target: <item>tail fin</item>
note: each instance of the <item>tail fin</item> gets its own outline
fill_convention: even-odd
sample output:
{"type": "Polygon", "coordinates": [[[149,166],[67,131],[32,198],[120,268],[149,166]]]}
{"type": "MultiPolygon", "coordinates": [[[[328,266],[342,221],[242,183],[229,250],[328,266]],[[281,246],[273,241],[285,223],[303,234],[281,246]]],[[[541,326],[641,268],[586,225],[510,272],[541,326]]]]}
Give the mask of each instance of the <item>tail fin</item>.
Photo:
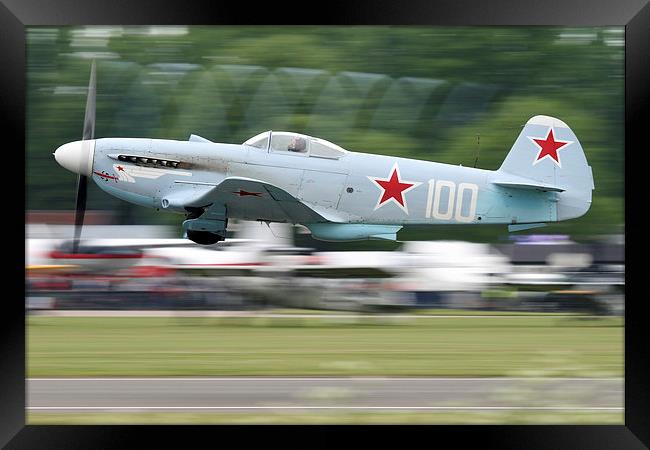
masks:
{"type": "Polygon", "coordinates": [[[561,120],[547,116],[539,115],[531,118],[526,124],[498,171],[496,184],[522,188],[531,188],[557,192],[557,221],[579,217],[585,214],[590,208],[594,186],[591,168],[588,164],[581,146],[573,131],[561,120]]]}

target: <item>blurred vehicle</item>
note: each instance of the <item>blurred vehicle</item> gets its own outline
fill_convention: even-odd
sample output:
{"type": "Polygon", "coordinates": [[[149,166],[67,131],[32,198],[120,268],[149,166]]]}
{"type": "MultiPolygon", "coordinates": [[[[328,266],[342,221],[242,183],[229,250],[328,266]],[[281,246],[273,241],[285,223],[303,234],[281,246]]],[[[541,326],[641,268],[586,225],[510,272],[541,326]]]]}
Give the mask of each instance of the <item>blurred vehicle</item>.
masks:
{"type": "Polygon", "coordinates": [[[410,285],[418,306],[434,306],[460,308],[482,306],[481,293],[488,289],[504,284],[506,277],[511,273],[512,268],[508,258],[504,256],[487,244],[473,243],[458,241],[430,241],[426,242],[407,242],[402,246],[401,263],[394,267],[404,283],[410,285]]]}
{"type": "Polygon", "coordinates": [[[259,276],[266,276],[270,284],[267,295],[270,301],[303,307],[310,304],[314,307],[329,309],[340,309],[346,302],[351,310],[436,306],[445,306],[467,307],[468,303],[461,303],[461,298],[479,298],[481,292],[491,286],[503,283],[504,277],[510,270],[508,259],[491,249],[490,245],[448,241],[432,241],[428,242],[407,242],[399,250],[392,251],[295,252],[291,254],[281,253],[269,255],[268,264],[255,270],[259,276]]]}
{"type": "MultiPolygon", "coordinates": [[[[192,241],[182,238],[172,238],[114,237],[85,239],[78,241],[69,239],[46,237],[27,237],[26,242],[26,267],[28,271],[53,269],[57,268],[72,272],[92,272],[105,275],[118,273],[126,269],[136,270],[135,268],[163,266],[169,268],[191,266],[200,267],[213,265],[220,266],[255,264],[257,249],[276,247],[282,245],[263,233],[264,239],[247,230],[242,230],[244,238],[230,239],[226,245],[199,247],[192,241]]],[[[120,233],[128,235],[130,227],[115,226],[115,232],[107,232],[112,227],[103,227],[103,232],[111,236],[120,233]]],[[[56,230],[58,235],[72,234],[72,227],[65,230],[56,230]]],[[[257,233],[264,232],[262,227],[254,227],[257,233]]]]}
{"type": "Polygon", "coordinates": [[[587,251],[591,247],[563,246],[555,239],[546,248],[537,238],[534,245],[526,244],[527,252],[482,244],[457,241],[410,241],[394,251],[321,251],[294,246],[292,225],[241,222],[234,239],[218,245],[198,246],[186,239],[87,239],[79,245],[80,252],[69,257],[70,240],[27,239],[27,307],[33,309],[193,309],[244,309],[274,306],[355,311],[374,311],[410,308],[484,309],[621,313],[623,308],[624,264],[595,263],[587,251]],[[503,251],[528,258],[513,264],[503,251]]]}
{"type": "Polygon", "coordinates": [[[78,246],[75,252],[73,241],[64,241],[63,243],[55,247],[48,255],[54,264],[66,265],[79,270],[92,271],[116,271],[131,267],[141,262],[144,255],[143,251],[137,247],[121,247],[105,243],[93,245],[88,243],[78,246]]]}

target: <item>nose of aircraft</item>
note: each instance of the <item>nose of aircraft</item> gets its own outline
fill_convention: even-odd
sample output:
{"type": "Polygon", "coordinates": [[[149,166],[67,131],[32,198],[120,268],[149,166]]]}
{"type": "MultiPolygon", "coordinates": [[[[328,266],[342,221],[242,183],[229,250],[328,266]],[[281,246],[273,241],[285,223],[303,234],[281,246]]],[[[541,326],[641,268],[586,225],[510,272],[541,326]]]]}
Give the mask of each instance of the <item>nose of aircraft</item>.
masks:
{"type": "Polygon", "coordinates": [[[61,146],[54,152],[54,156],[58,164],[70,171],[81,175],[90,176],[92,172],[92,168],[95,143],[94,139],[93,140],[77,141],[67,143],[61,146]]]}

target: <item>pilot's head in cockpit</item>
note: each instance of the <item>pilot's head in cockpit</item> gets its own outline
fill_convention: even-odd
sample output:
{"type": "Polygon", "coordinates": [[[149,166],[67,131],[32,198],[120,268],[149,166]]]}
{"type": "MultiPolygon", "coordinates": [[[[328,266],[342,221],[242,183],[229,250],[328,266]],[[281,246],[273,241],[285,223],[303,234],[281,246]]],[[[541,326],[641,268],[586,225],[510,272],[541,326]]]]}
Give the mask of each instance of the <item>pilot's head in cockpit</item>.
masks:
{"type": "Polygon", "coordinates": [[[291,141],[288,146],[288,150],[294,152],[305,152],[306,150],[306,141],[304,138],[296,136],[291,141]]]}

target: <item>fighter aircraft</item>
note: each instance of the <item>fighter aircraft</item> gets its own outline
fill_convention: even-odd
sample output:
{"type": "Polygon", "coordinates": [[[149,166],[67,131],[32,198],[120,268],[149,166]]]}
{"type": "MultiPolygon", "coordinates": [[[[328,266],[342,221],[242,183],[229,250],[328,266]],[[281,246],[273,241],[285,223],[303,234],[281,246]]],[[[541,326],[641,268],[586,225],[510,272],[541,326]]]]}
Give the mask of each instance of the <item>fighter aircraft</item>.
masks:
{"type": "Polygon", "coordinates": [[[92,62],[82,140],[64,144],[54,152],[55,159],[62,166],[78,175],[75,243],[79,237],[84,215],[88,177],[109,194],[134,204],[186,215],[182,228],[187,237],[198,244],[210,245],[225,239],[229,219],[300,224],[308,228],[314,238],[329,241],[380,239],[396,240],[398,231],[406,224],[508,224],[510,232],[583,216],[590,207],[594,187],[592,173],[578,139],[568,125],[556,118],[539,115],[528,120],[499,169],[493,171],[418,160],[349,151],[323,139],[287,131],[265,131],[239,144],[216,143],[192,134],[188,141],[142,138],[94,138],[96,69],[92,62]]]}

